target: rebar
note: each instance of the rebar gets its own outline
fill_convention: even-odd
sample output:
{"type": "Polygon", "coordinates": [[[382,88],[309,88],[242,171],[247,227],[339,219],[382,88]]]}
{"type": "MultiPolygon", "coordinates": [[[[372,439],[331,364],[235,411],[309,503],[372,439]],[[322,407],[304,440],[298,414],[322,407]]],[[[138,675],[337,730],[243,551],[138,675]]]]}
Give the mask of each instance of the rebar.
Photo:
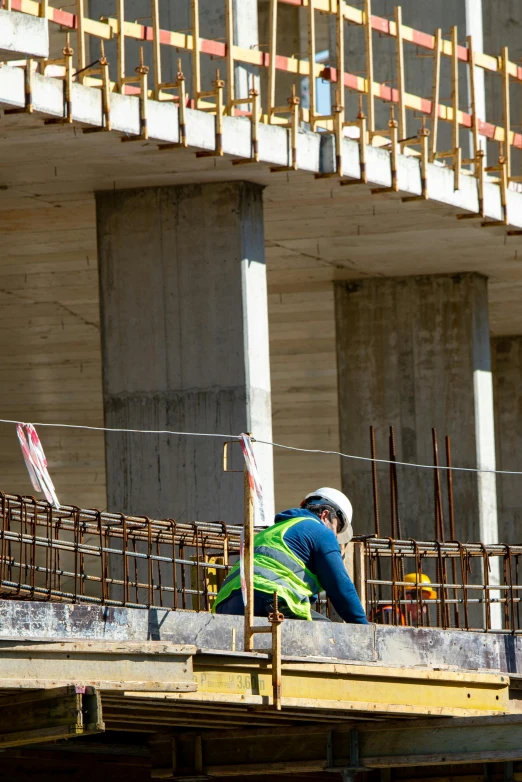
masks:
{"type": "Polygon", "coordinates": [[[34,498],[0,493],[0,595],[5,598],[92,603],[146,607],[157,605],[166,608],[177,609],[180,594],[183,608],[191,610],[210,610],[220,584],[238,557],[241,527],[227,526],[221,521],[213,523],[202,522],[182,523],[171,520],[156,520],[64,506],[58,509],[34,498]],[[131,601],[131,589],[135,599],[131,601]]]}

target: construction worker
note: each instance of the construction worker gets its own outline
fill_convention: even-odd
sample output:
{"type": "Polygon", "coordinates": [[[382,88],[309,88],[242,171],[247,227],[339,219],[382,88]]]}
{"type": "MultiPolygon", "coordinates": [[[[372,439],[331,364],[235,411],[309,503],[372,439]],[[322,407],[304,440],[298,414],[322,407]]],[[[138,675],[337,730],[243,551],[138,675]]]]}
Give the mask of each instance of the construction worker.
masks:
{"type": "Polygon", "coordinates": [[[436,599],[437,595],[436,590],[432,587],[430,578],[425,574],[410,573],[404,577],[404,582],[413,585],[411,588],[405,587],[404,599],[409,602],[395,607],[395,622],[393,614],[394,609],[392,604],[380,606],[373,610],[370,614],[370,621],[381,624],[404,626],[416,626],[418,623],[420,611],[424,616],[427,612],[428,606],[423,602],[420,605],[419,594],[419,586],[421,583],[420,592],[423,601],[432,599],[436,599]]]}
{"type": "MultiPolygon", "coordinates": [[[[311,604],[320,592],[325,591],[337,612],[345,622],[363,624],[369,623],[355,589],[346,571],[339,544],[349,542],[353,535],[351,521],[353,513],[351,503],[343,493],[335,489],[324,487],[307,495],[299,507],[276,514],[274,525],[256,534],[254,541],[254,615],[267,616],[271,612],[274,592],[278,594],[279,609],[288,619],[327,620],[325,616],[311,609],[311,604]]],[[[244,614],[240,580],[240,567],[238,562],[231,570],[218,593],[213,609],[218,614],[244,614]]]]}

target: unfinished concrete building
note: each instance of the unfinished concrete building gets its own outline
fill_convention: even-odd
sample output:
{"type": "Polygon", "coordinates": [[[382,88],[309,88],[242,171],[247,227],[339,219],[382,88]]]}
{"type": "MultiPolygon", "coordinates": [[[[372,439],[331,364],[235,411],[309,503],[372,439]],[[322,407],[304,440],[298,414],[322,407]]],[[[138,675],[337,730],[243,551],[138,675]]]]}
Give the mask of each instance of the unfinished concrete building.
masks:
{"type": "Polygon", "coordinates": [[[78,0],[69,7],[52,0],[4,0],[0,15],[0,93],[3,152],[0,191],[1,274],[0,495],[0,694],[5,706],[0,726],[0,768],[10,778],[135,780],[292,777],[373,780],[517,780],[522,774],[520,687],[521,492],[522,252],[520,9],[507,2],[373,2],[355,6],[339,0],[78,0]],[[252,433],[267,519],[321,484],[343,488],[353,501],[355,536],[345,559],[367,611],[388,603],[401,610],[406,572],[428,573],[438,593],[421,611],[418,626],[320,624],[211,615],[217,589],[239,556],[243,524],[249,563],[253,498],[244,485],[239,435],[252,433]],[[32,421],[41,437],[60,504],[33,498],[14,424],[32,421]]]}

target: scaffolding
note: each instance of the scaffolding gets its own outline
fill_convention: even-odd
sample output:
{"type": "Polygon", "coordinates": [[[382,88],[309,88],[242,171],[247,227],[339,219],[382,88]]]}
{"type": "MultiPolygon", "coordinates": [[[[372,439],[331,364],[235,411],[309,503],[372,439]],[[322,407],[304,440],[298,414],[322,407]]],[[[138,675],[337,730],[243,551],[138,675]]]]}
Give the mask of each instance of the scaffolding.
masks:
{"type": "Polygon", "coordinates": [[[453,169],[455,190],[459,190],[463,172],[478,179],[479,213],[484,218],[484,184],[487,176],[500,184],[503,215],[501,223],[507,223],[507,192],[511,184],[522,182],[522,172],[514,173],[522,157],[512,153],[522,149],[522,135],[511,122],[517,107],[512,105],[515,87],[522,84],[522,66],[510,60],[507,46],[497,57],[477,51],[470,35],[462,45],[456,25],[446,39],[439,28],[432,34],[403,25],[401,7],[396,8],[392,20],[373,15],[371,0],[364,0],[363,9],[340,0],[269,0],[268,40],[253,48],[244,48],[235,42],[234,0],[220,0],[225,21],[225,40],[206,39],[200,36],[201,13],[199,0],[190,0],[191,29],[179,31],[162,28],[159,0],[150,0],[150,25],[128,19],[125,0],[117,0],[114,15],[95,20],[85,14],[84,0],[76,0],[75,13],[51,7],[47,0],[3,0],[5,8],[48,19],[53,24],[75,33],[75,51],[68,40],[60,60],[27,61],[26,110],[32,111],[31,82],[33,69],[65,80],[64,120],[72,122],[70,93],[74,81],[103,90],[104,130],[111,130],[110,92],[140,96],[140,134],[135,138],[148,139],[147,100],[172,101],[179,106],[179,144],[163,145],[164,150],[186,145],[186,108],[209,112],[215,116],[216,148],[198,155],[223,155],[222,130],[224,115],[250,117],[252,128],[252,162],[258,162],[258,123],[288,126],[291,147],[290,164],[285,170],[298,170],[297,133],[304,122],[311,129],[333,134],[336,139],[336,176],[345,184],[340,143],[347,134],[357,139],[360,148],[361,182],[366,182],[366,145],[378,145],[390,150],[392,161],[392,185],[386,191],[398,191],[396,154],[400,151],[418,156],[421,162],[422,198],[427,198],[427,165],[437,161],[453,169]],[[298,8],[308,32],[307,56],[283,56],[278,52],[279,10],[287,4],[298,8]],[[416,95],[406,90],[412,54],[432,59],[432,89],[430,95],[416,95]],[[326,63],[317,62],[317,15],[326,15],[335,29],[335,52],[326,63]],[[477,82],[488,74],[487,88],[501,96],[502,111],[493,123],[481,115],[477,82]],[[165,48],[183,53],[190,61],[191,91],[187,91],[187,79],[180,65],[174,79],[165,81],[161,58],[165,48]],[[346,68],[346,35],[359,36],[364,50],[364,73],[352,73],[346,68]],[[331,111],[326,115],[318,110],[317,79],[331,84],[331,111]],[[204,85],[208,68],[201,68],[207,59],[223,60],[225,79],[217,69],[214,79],[204,85]],[[376,81],[378,64],[384,57],[393,69],[392,83],[376,81]],[[241,95],[237,83],[237,67],[252,73],[251,88],[241,95]],[[282,76],[293,83],[287,104],[276,105],[282,76]],[[104,43],[116,42],[116,58],[111,82],[104,43]],[[129,76],[128,42],[139,42],[139,59],[129,76]],[[303,106],[299,98],[303,79],[308,81],[309,107],[303,106]],[[382,103],[391,105],[388,123],[381,122],[377,108],[382,103]],[[466,106],[459,85],[465,79],[470,89],[466,106]],[[449,145],[441,137],[441,123],[450,126],[449,145]],[[359,112],[354,112],[350,96],[359,96],[359,112]],[[263,91],[255,74],[265,73],[263,91]],[[89,53],[100,50],[93,63],[88,63],[89,53]],[[385,47],[393,41],[393,55],[385,47]]]}

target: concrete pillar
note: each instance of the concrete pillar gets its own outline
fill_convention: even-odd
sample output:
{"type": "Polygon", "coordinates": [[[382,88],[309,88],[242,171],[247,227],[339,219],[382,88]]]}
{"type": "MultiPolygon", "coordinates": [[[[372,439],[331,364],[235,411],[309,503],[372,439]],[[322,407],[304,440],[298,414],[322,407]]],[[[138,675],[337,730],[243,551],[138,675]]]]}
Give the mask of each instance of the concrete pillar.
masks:
{"type": "MultiPolygon", "coordinates": [[[[257,0],[234,0],[234,37],[235,45],[248,49],[257,48],[259,42],[258,29],[257,0]]],[[[200,17],[200,37],[224,42],[226,35],[225,0],[199,0],[200,17]]],[[[160,27],[165,30],[184,32],[191,31],[191,0],[159,0],[160,27]]],[[[192,55],[168,46],[162,45],[162,78],[164,82],[172,82],[176,76],[178,59],[181,58],[183,70],[187,80],[186,85],[189,96],[193,98],[192,79],[192,55]]],[[[139,60],[139,47],[144,46],[146,63],[152,69],[153,64],[151,44],[126,38],[126,67],[128,74],[132,75],[139,60]]],[[[204,54],[201,57],[201,68],[202,90],[210,90],[216,75],[216,69],[220,69],[221,78],[226,78],[226,63],[204,54]]],[[[151,25],[151,7],[150,0],[125,0],[126,21],[138,20],[145,25],[151,25]]],[[[236,98],[247,97],[251,84],[251,75],[259,70],[248,66],[237,65],[235,73],[236,98]]],[[[90,0],[90,15],[95,19],[107,15],[107,0],[90,0]]],[[[116,42],[106,42],[105,47],[111,67],[111,77],[116,79],[116,42]]],[[[92,60],[100,55],[97,48],[92,54],[92,60]]],[[[151,86],[153,83],[153,70],[151,70],[151,86]]]]}
{"type": "MultiPolygon", "coordinates": [[[[254,184],[239,182],[102,192],[96,195],[99,256],[105,421],[108,427],[232,434],[251,431],[260,439],[271,440],[271,411],[262,188],[254,184]]],[[[108,507],[112,510],[187,521],[223,519],[231,523],[243,523],[243,483],[240,474],[222,474],[223,439],[144,435],[107,434],[106,445],[108,507]]],[[[268,519],[273,513],[272,448],[259,445],[255,450],[263,481],[268,519]]],[[[243,466],[238,445],[235,466],[243,466]]]]}
{"type": "MultiPolygon", "coordinates": [[[[495,469],[495,455],[492,386],[488,320],[487,279],[477,274],[366,280],[354,283],[335,283],[341,450],[349,454],[370,456],[369,426],[376,426],[378,457],[388,459],[388,426],[395,426],[398,461],[433,465],[432,427],[437,427],[440,459],[444,465],[444,435],[451,435],[453,466],[495,469]]],[[[495,475],[455,472],[453,479],[455,499],[456,537],[463,541],[496,542],[497,536],[495,475]]],[[[434,476],[432,470],[398,467],[399,505],[403,537],[424,540],[434,540],[434,476]]],[[[371,472],[370,463],[342,459],[343,486],[353,502],[356,528],[361,533],[374,531],[371,472]]],[[[382,465],[378,468],[383,534],[391,535],[388,468],[382,465]]],[[[442,474],[446,538],[449,537],[445,474],[442,474]]]]}
{"type": "MultiPolygon", "coordinates": [[[[492,340],[492,361],[494,386],[497,465],[499,470],[522,471],[522,336],[497,337],[492,340]]],[[[519,542],[522,519],[522,483],[521,476],[497,475],[497,487],[499,514],[499,538],[502,543],[514,544],[519,542]]]]}

